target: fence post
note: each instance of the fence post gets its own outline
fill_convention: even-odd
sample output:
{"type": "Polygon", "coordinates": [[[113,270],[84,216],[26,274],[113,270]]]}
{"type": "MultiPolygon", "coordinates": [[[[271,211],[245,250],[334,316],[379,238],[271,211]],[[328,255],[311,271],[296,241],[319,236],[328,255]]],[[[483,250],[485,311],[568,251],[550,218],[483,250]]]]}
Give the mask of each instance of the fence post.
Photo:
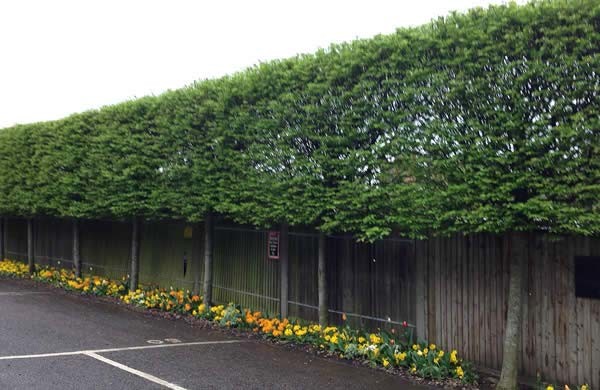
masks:
{"type": "Polygon", "coordinates": [[[76,277],[81,279],[82,273],[81,261],[80,254],[79,227],[79,222],[77,219],[73,219],[72,226],[72,231],[73,235],[72,242],[73,240],[72,255],[74,268],[76,277]]]}
{"type": "Polygon", "coordinates": [[[132,220],[131,256],[131,264],[130,287],[129,285],[130,291],[135,291],[138,287],[139,279],[138,281],[139,273],[139,222],[137,217],[133,217],[132,220]]]}
{"type": "Polygon", "coordinates": [[[282,319],[288,317],[289,283],[289,224],[285,222],[281,225],[280,240],[280,285],[281,289],[280,294],[280,315],[282,319]]]}
{"type": "Polygon", "coordinates": [[[35,271],[34,253],[33,242],[33,219],[28,217],[27,222],[27,256],[29,271],[29,275],[33,275],[35,271]]]}
{"type": "Polygon", "coordinates": [[[326,237],[323,232],[319,232],[318,245],[318,301],[319,323],[322,326],[326,326],[328,321],[327,292],[326,256],[326,237]]]}
{"type": "Polygon", "coordinates": [[[213,252],[213,216],[209,211],[205,217],[204,240],[204,284],[203,288],[204,292],[204,304],[208,307],[212,304],[212,274],[213,252]]]}

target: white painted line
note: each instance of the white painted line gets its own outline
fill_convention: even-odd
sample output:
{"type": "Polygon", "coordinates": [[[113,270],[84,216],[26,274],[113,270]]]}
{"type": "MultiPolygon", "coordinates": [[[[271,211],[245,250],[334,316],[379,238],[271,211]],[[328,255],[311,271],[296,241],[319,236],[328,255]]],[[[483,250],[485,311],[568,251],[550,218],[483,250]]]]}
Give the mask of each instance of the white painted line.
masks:
{"type": "Polygon", "coordinates": [[[72,352],[51,353],[39,354],[26,355],[4,356],[0,357],[0,360],[25,359],[32,358],[59,357],[60,356],[67,356],[78,355],[83,353],[83,351],[74,351],[72,352]]]}
{"type": "Polygon", "coordinates": [[[160,348],[182,347],[187,346],[203,345],[224,344],[242,343],[247,341],[241,340],[222,340],[218,341],[206,341],[171,344],[149,345],[131,347],[115,348],[92,350],[86,350],[65,352],[38,354],[23,355],[5,356],[0,356],[0,360],[23,359],[68,356],[90,353],[104,353],[124,351],[140,350],[160,348]]]}
{"type": "Polygon", "coordinates": [[[35,295],[45,295],[50,294],[47,292],[0,292],[0,296],[16,296],[35,295]]]}
{"type": "Polygon", "coordinates": [[[138,376],[147,380],[161,385],[167,388],[175,390],[187,390],[182,387],[146,373],[109,359],[99,355],[93,352],[84,352],[83,354],[115,367],[130,373],[138,376]]]}
{"type": "Polygon", "coordinates": [[[246,341],[240,340],[222,340],[220,341],[209,341],[193,342],[174,344],[148,345],[132,347],[117,348],[97,350],[90,351],[88,352],[102,353],[137,350],[141,350],[159,348],[181,347],[184,346],[207,345],[218,344],[225,344],[242,343],[246,341]]]}

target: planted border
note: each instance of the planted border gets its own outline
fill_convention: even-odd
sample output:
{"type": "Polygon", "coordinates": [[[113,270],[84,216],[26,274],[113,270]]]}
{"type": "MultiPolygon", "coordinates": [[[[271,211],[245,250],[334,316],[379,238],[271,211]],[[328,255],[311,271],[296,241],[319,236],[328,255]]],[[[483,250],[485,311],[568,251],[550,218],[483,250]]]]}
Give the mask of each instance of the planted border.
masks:
{"type": "Polygon", "coordinates": [[[260,312],[241,307],[233,303],[208,307],[203,301],[203,297],[178,289],[168,289],[148,286],[129,292],[127,279],[113,280],[93,275],[77,278],[71,270],[54,268],[46,266],[40,267],[33,276],[29,277],[27,265],[17,261],[5,260],[0,262],[0,276],[33,280],[85,295],[115,297],[126,304],[147,309],[153,309],[203,319],[224,328],[237,328],[246,330],[273,341],[307,345],[335,357],[363,362],[371,366],[390,370],[396,368],[422,378],[439,380],[452,379],[464,384],[472,384],[476,382],[477,377],[470,363],[460,359],[456,350],[446,352],[437,345],[424,342],[413,342],[412,333],[405,324],[400,330],[370,332],[345,326],[332,326],[322,327],[317,324],[299,320],[274,318],[260,312]]]}

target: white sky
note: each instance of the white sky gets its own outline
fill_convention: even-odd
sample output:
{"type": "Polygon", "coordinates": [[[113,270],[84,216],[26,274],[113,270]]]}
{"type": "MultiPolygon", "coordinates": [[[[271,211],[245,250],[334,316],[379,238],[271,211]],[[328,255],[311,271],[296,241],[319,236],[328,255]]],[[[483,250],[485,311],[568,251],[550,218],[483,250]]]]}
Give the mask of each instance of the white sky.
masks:
{"type": "Polygon", "coordinates": [[[463,11],[473,7],[506,2],[502,0],[362,0],[304,0],[300,1],[272,0],[221,1],[145,0],[0,0],[0,128],[19,123],[56,119],[78,112],[187,85],[196,79],[212,78],[244,69],[258,62],[310,52],[333,43],[373,36],[380,33],[391,33],[398,27],[419,25],[453,10],[463,11]]]}

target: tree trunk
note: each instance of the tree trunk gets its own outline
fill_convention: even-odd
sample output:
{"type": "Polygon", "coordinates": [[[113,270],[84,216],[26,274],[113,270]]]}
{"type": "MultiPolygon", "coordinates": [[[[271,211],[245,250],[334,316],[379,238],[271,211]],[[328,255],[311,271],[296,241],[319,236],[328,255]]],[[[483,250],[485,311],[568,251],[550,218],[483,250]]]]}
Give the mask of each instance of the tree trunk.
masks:
{"type": "Polygon", "coordinates": [[[74,218],[72,228],[73,237],[72,242],[73,242],[72,253],[73,263],[75,275],[78,279],[82,277],[82,270],[80,254],[80,243],[79,236],[80,238],[79,229],[79,221],[74,218]]]}
{"type": "Polygon", "coordinates": [[[6,250],[5,245],[6,245],[5,238],[5,233],[4,235],[5,227],[4,218],[0,218],[0,260],[4,260],[5,258],[5,254],[6,250]]]}
{"type": "Polygon", "coordinates": [[[208,308],[212,302],[212,277],[213,249],[213,217],[211,213],[207,213],[205,217],[204,240],[204,284],[203,288],[204,292],[204,303],[208,308]]]}
{"type": "Polygon", "coordinates": [[[518,381],[519,359],[521,339],[523,298],[522,294],[523,274],[522,270],[527,260],[526,237],[524,233],[514,232],[510,234],[511,246],[509,253],[511,257],[509,287],[508,308],[504,341],[502,369],[500,379],[496,387],[499,390],[514,390],[518,389],[518,381]]]}
{"type": "Polygon", "coordinates": [[[134,291],[138,288],[139,280],[139,222],[137,217],[133,217],[132,222],[131,254],[131,264],[130,287],[129,285],[130,291],[134,291]]]}
{"type": "Polygon", "coordinates": [[[193,233],[192,237],[193,241],[192,246],[192,260],[194,272],[194,276],[193,295],[200,295],[200,271],[201,263],[200,258],[201,260],[200,251],[200,242],[196,233],[199,232],[199,227],[196,223],[193,227],[193,233]]]}
{"type": "Polygon", "coordinates": [[[324,233],[320,232],[319,234],[318,247],[318,300],[319,304],[318,308],[319,316],[319,324],[322,326],[326,326],[328,321],[327,292],[326,256],[326,237],[324,233]]]}
{"type": "Polygon", "coordinates": [[[288,298],[289,288],[289,224],[286,222],[281,225],[280,246],[280,284],[281,288],[280,295],[280,315],[282,319],[288,317],[288,304],[289,296],[288,298]]]}
{"type": "Polygon", "coordinates": [[[33,218],[29,218],[27,221],[27,257],[30,275],[33,275],[35,271],[34,252],[33,244],[34,246],[33,237],[33,218]]]}

